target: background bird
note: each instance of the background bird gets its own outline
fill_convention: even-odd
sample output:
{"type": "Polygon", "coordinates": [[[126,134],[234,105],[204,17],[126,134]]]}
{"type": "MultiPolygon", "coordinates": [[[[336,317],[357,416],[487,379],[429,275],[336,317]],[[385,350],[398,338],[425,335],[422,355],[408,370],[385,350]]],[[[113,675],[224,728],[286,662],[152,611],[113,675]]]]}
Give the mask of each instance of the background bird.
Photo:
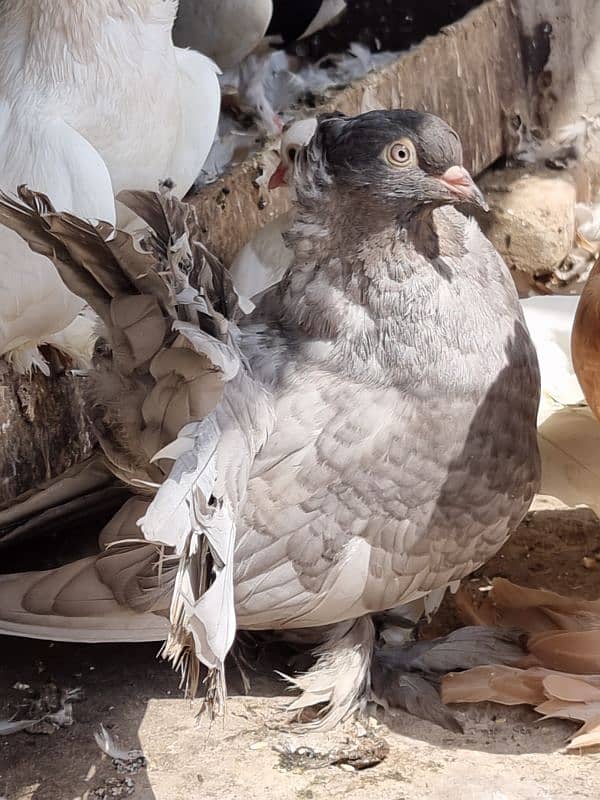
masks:
{"type": "Polygon", "coordinates": [[[586,505],[600,515],[600,427],[597,416],[599,407],[594,404],[593,377],[598,364],[596,356],[595,339],[598,318],[595,312],[595,273],[593,269],[581,295],[542,295],[520,300],[524,315],[538,355],[541,373],[541,400],[538,417],[538,434],[542,465],[542,478],[537,502],[543,506],[548,498],[567,507],[586,505]]]}
{"type": "Polygon", "coordinates": [[[598,420],[600,420],[600,347],[599,343],[600,325],[600,260],[596,260],[583,288],[574,314],[571,341],[571,351],[574,369],[586,400],[598,420]]]}
{"type": "MultiPolygon", "coordinates": [[[[171,179],[182,196],[197,178],[216,132],[220,98],[216,66],[201,54],[172,47],[171,29],[176,9],[176,0],[101,0],[83,5],[75,0],[51,0],[42,4],[34,0],[6,0],[0,7],[0,187],[13,193],[21,183],[51,195],[57,209],[70,211],[82,217],[126,224],[134,218],[124,207],[115,208],[115,195],[123,188],[154,189],[159,180],[171,179]]],[[[14,234],[4,229],[0,246],[0,351],[22,372],[35,366],[48,371],[37,345],[50,342],[73,355],[88,353],[92,322],[80,319],[72,324],[85,303],[66,289],[49,261],[28,250],[14,234]]]]}
{"type": "MultiPolygon", "coordinates": [[[[264,225],[255,235],[236,255],[230,267],[230,272],[239,296],[241,308],[247,313],[251,311],[254,305],[252,299],[279,282],[293,261],[293,252],[285,243],[284,235],[290,228],[293,218],[293,209],[264,225]]],[[[280,146],[280,163],[270,179],[268,185],[270,190],[291,184],[290,177],[297,152],[309,142],[315,130],[317,122],[315,118],[309,118],[291,123],[282,135],[280,146]]]]}
{"type": "MultiPolygon", "coordinates": [[[[295,259],[280,284],[265,294],[254,314],[236,324],[235,297],[226,271],[204,255],[193,210],[171,197],[129,192],[122,199],[154,229],[137,247],[124,232],[107,241],[105,229],[53,211],[43,197],[22,190],[22,204],[1,200],[0,218],[53,258],[66,284],[89,300],[104,322],[107,347],[100,355],[91,384],[94,423],[111,470],[144,494],[129,500],[102,533],[100,554],[51,571],[4,576],[0,582],[1,629],[8,633],[88,642],[164,636],[167,612],[171,623],[165,651],[195,685],[199,661],[209,668],[208,701],[217,706],[224,696],[223,664],[237,629],[311,629],[320,646],[316,666],[293,682],[304,691],[292,707],[319,705],[322,723],[335,723],[366,700],[373,660],[379,658],[372,614],[416,603],[469,573],[496,552],[527,510],[540,476],[535,427],[539,390],[538,366],[509,272],[476,223],[453,208],[456,203],[486,204],[463,165],[459,136],[436,116],[412,111],[378,111],[354,117],[323,115],[309,144],[296,155],[294,172],[295,216],[288,238],[295,259]],[[66,253],[65,242],[76,242],[81,258],[66,253]],[[192,267],[199,283],[195,291],[186,279],[192,267]]],[[[385,704],[410,703],[423,689],[412,677],[407,690],[385,680],[371,687],[385,704]]],[[[416,704],[425,715],[429,700],[416,704]]]]}
{"type": "Polygon", "coordinates": [[[178,12],[173,31],[175,45],[197,49],[211,57],[226,74],[223,80],[236,88],[237,102],[241,110],[255,114],[262,128],[269,134],[281,133],[283,121],[273,108],[265,90],[271,44],[286,45],[295,40],[310,35],[335,21],[347,6],[345,0],[310,0],[301,4],[291,3],[286,0],[180,0],[178,12]]]}

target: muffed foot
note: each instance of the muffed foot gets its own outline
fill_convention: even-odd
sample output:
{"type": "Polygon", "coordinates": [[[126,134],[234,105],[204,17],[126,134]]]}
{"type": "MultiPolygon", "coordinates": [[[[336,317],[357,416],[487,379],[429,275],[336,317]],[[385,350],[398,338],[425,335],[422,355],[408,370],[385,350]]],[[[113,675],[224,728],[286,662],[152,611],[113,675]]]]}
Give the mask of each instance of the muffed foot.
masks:
{"type": "MultiPolygon", "coordinates": [[[[480,625],[461,628],[444,637],[415,641],[414,634],[422,610],[405,606],[384,614],[363,617],[318,631],[321,643],[313,652],[318,661],[307,671],[295,677],[279,673],[301,693],[288,707],[294,714],[294,721],[306,723],[305,728],[325,730],[331,728],[355,712],[364,710],[367,702],[372,701],[388,710],[400,709],[453,731],[462,732],[461,724],[440,699],[439,684],[445,674],[490,664],[516,665],[524,660],[525,652],[521,644],[523,635],[520,631],[480,625]]],[[[316,630],[295,632],[301,641],[316,630]]]]}
{"type": "Polygon", "coordinates": [[[301,694],[287,708],[294,713],[295,721],[301,722],[312,719],[304,726],[311,729],[328,730],[355,712],[363,710],[369,698],[371,664],[375,639],[375,627],[370,615],[333,626],[327,633],[327,638],[313,653],[318,657],[315,664],[305,673],[296,677],[291,677],[280,673],[292,686],[300,690],[301,694]]]}

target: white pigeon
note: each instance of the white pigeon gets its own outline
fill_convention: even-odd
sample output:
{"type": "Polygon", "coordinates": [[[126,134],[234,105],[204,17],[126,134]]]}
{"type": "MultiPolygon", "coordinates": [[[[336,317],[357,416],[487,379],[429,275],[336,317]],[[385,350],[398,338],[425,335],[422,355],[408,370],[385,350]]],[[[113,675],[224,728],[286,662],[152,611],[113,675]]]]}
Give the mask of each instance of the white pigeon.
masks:
{"type": "Polygon", "coordinates": [[[191,47],[204,53],[215,61],[221,69],[226,70],[238,65],[245,57],[249,55],[264,37],[272,17],[273,9],[273,0],[180,0],[177,15],[173,29],[173,39],[176,45],[183,47],[191,47]]]}
{"type": "Polygon", "coordinates": [[[282,133],[283,121],[271,101],[266,90],[270,69],[271,45],[284,45],[309,36],[335,21],[346,8],[346,0],[306,0],[301,4],[269,0],[181,0],[173,31],[174,44],[193,47],[210,56],[226,73],[223,77],[222,83],[236,93],[238,108],[255,115],[260,128],[269,135],[282,133]]]}
{"type": "MultiPolygon", "coordinates": [[[[284,234],[291,227],[294,212],[290,210],[274,219],[261,228],[255,235],[236,255],[230,267],[230,272],[240,299],[240,307],[245,313],[250,313],[254,307],[252,300],[272,286],[279,282],[293,261],[293,252],[285,243],[284,234]]],[[[280,146],[280,164],[271,177],[268,185],[271,190],[287,184],[290,193],[292,189],[288,181],[289,170],[292,170],[296,153],[309,142],[316,128],[317,122],[314,117],[294,122],[283,133],[280,146]]]]}
{"type": "Polygon", "coordinates": [[[588,406],[574,369],[571,351],[571,334],[579,299],[577,295],[542,295],[520,300],[528,328],[537,351],[541,376],[541,400],[538,418],[538,440],[542,464],[542,477],[540,489],[534,504],[535,508],[542,509],[558,504],[564,508],[587,506],[600,516],[600,424],[588,406]]]}
{"type": "Polygon", "coordinates": [[[542,389],[542,410],[544,406],[544,401],[549,399],[562,406],[580,405],[586,403],[574,369],[571,353],[570,341],[572,328],[579,299],[578,295],[539,295],[520,300],[526,322],[535,345],[540,366],[542,389]]]}
{"type": "MultiPolygon", "coordinates": [[[[160,180],[171,179],[183,196],[199,173],[216,133],[220,96],[216,65],[199,53],[174,48],[171,33],[177,0],[97,0],[90,4],[72,0],[5,0],[0,8],[0,188],[13,194],[21,183],[51,196],[55,207],[88,218],[126,225],[134,216],[121,206],[115,213],[115,195],[124,188],[153,189],[160,180]]],[[[85,303],[65,288],[50,260],[34,254],[13,232],[2,229],[0,243],[0,352],[22,373],[37,367],[47,373],[49,369],[38,347],[48,342],[75,356],[88,354],[93,320],[77,317],[85,303]]]]}

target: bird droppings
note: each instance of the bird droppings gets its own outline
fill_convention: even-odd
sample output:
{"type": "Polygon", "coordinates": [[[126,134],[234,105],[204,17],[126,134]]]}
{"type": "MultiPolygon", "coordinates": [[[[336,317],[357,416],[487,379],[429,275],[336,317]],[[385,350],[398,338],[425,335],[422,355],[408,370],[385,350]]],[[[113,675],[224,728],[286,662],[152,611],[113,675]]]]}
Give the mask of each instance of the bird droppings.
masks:
{"type": "Polygon", "coordinates": [[[338,766],[348,771],[360,771],[380,764],[389,754],[389,744],[383,738],[366,736],[365,730],[365,737],[359,742],[348,739],[346,744],[326,751],[303,745],[297,745],[287,742],[276,745],[272,748],[279,754],[279,768],[285,771],[318,769],[330,766],[338,766]]]}
{"type": "Polygon", "coordinates": [[[100,726],[100,732],[94,733],[94,738],[99,748],[108,756],[112,759],[113,765],[119,773],[130,773],[134,774],[147,765],[146,760],[141,750],[137,749],[126,750],[118,746],[114,739],[102,722],[100,726]]]}
{"type": "Polygon", "coordinates": [[[261,741],[253,743],[249,747],[249,749],[254,751],[259,750],[267,749],[270,745],[267,741],[261,741]]]}
{"type": "Polygon", "coordinates": [[[94,798],[94,800],[110,800],[113,798],[121,798],[131,796],[135,790],[135,782],[130,778],[127,777],[123,778],[115,778],[107,780],[102,786],[98,787],[92,791],[90,798],[94,798]]]}

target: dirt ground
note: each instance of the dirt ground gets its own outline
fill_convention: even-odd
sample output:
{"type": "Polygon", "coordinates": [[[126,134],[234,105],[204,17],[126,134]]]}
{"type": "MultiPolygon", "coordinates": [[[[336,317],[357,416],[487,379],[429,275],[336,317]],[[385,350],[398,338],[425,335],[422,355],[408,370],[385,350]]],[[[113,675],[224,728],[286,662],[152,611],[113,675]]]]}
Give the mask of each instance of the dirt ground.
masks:
{"type": "MultiPolygon", "coordinates": [[[[15,712],[27,693],[18,683],[37,689],[53,682],[61,689],[82,687],[85,697],[73,705],[74,724],[51,733],[20,733],[0,738],[0,798],[4,800],[72,800],[130,796],[135,800],[236,800],[253,796],[261,800],[317,800],[321,798],[408,800],[567,800],[600,796],[600,754],[566,754],[563,747],[574,724],[554,720],[542,722],[530,709],[485,705],[458,709],[457,714],[464,724],[465,734],[454,734],[401,713],[385,715],[373,708],[369,719],[349,722],[332,734],[295,734],[281,728],[287,691],[268,666],[251,676],[251,693],[243,696],[235,670],[231,675],[231,697],[224,722],[195,724],[195,713],[200,705],[182,699],[177,679],[168,665],[155,659],[156,645],[111,646],[71,645],[5,638],[1,640],[0,718],[15,712]],[[324,765],[319,758],[277,752],[302,746],[323,753],[350,743],[368,753],[383,740],[390,746],[387,756],[378,765],[356,772],[346,765],[324,765]],[[93,740],[102,722],[121,747],[142,749],[148,765],[134,773],[121,774],[93,740]]],[[[533,513],[499,555],[471,580],[482,583],[499,574],[520,583],[593,597],[600,596],[600,572],[583,568],[582,558],[600,550],[600,522],[588,511],[546,511],[533,513]]],[[[450,599],[434,622],[430,632],[446,631],[457,623],[450,599]]]]}

